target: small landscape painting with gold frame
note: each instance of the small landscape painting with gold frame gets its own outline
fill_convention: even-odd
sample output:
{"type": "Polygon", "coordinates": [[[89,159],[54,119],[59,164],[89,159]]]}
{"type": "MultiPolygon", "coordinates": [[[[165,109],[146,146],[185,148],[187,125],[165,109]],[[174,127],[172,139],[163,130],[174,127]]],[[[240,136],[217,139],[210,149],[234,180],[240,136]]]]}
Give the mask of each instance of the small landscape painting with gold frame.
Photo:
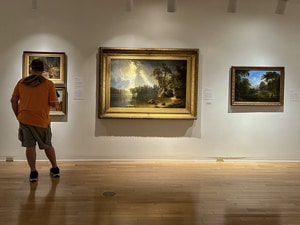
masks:
{"type": "Polygon", "coordinates": [[[26,77],[30,75],[30,65],[33,59],[41,59],[44,63],[44,69],[43,76],[52,81],[53,83],[58,84],[64,84],[65,82],[65,53],[61,52],[36,52],[24,51],[23,54],[23,77],[26,77]]]}
{"type": "Polygon", "coordinates": [[[283,106],[284,102],[284,67],[241,67],[233,66],[231,69],[231,105],[260,106],[283,106]]]}
{"type": "Polygon", "coordinates": [[[99,48],[99,73],[100,77],[99,82],[99,118],[131,118],[154,119],[197,119],[197,92],[199,49],[151,49],[129,48],[99,48]]]}

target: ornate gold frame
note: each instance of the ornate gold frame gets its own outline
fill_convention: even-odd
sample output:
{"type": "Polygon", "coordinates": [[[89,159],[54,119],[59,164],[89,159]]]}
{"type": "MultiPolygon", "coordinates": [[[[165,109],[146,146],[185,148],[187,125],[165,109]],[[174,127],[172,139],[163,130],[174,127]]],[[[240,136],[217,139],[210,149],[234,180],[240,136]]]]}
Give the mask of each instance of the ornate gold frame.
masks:
{"type": "MultiPolygon", "coordinates": [[[[121,118],[164,119],[197,119],[197,97],[198,71],[199,49],[170,49],[126,48],[107,48],[99,47],[99,110],[98,114],[99,118],[121,118]],[[128,63],[132,63],[132,66],[138,66],[140,71],[136,73],[142,73],[145,79],[150,79],[153,74],[159,75],[161,71],[157,72],[160,69],[154,66],[159,64],[164,65],[168,68],[171,69],[167,79],[169,79],[169,91],[171,86],[175,87],[177,83],[180,83],[184,99],[174,95],[168,99],[160,97],[167,95],[164,93],[159,97],[147,99],[148,105],[145,103],[121,105],[112,105],[111,102],[119,102],[119,99],[112,95],[111,90],[116,91],[125,91],[124,88],[117,89],[114,85],[120,85],[125,82],[132,82],[134,77],[135,81],[138,80],[136,74],[133,74],[132,78],[122,80],[121,75],[122,71],[128,68],[128,63]],[[184,69],[178,73],[179,64],[182,64],[184,69]],[[181,101],[178,108],[174,102],[178,100],[181,101]],[[120,64],[126,62],[126,68],[120,64]],[[158,70],[154,72],[155,67],[158,70]],[[166,99],[167,103],[162,101],[166,99]],[[177,65],[177,69],[173,68],[177,65]],[[178,82],[179,78],[182,81],[178,82]],[[175,75],[178,79],[176,80],[175,75]]],[[[134,90],[142,86],[137,85],[126,91],[134,96],[134,90]]],[[[158,84],[150,87],[151,88],[157,87],[161,91],[162,87],[158,84]]],[[[157,84],[161,77],[157,76],[157,84]]],[[[129,72],[127,70],[127,76],[130,76],[129,72]]],[[[174,94],[177,89],[173,88],[174,94]]],[[[144,84],[146,90],[148,86],[144,84]]]]}

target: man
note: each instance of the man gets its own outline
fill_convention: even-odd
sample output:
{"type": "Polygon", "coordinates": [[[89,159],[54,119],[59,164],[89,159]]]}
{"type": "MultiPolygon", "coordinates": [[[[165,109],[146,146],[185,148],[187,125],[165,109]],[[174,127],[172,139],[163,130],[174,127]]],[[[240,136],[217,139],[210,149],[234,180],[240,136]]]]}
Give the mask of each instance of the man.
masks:
{"type": "Polygon", "coordinates": [[[50,106],[57,107],[58,105],[58,100],[56,94],[56,90],[53,82],[43,77],[42,74],[44,70],[44,64],[39,58],[32,61],[30,68],[30,76],[19,80],[14,89],[11,100],[11,105],[19,123],[18,137],[21,142],[23,147],[26,147],[26,157],[31,171],[29,178],[30,182],[36,182],[38,179],[38,172],[36,168],[36,142],[41,150],[43,149],[52,166],[50,170],[51,177],[60,177],[60,171],[57,165],[55,150],[51,143],[52,133],[50,125],[51,121],[49,113],[50,109],[50,106]]]}

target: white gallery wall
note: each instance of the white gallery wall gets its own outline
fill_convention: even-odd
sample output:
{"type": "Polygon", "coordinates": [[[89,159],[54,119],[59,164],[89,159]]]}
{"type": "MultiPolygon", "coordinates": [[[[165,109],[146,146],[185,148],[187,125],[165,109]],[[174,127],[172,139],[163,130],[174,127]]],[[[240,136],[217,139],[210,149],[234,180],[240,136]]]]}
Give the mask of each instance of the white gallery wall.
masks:
{"type": "MultiPolygon", "coordinates": [[[[289,0],[284,15],[274,14],[277,0],[237,0],[237,13],[227,13],[227,0],[177,0],[177,12],[168,14],[166,0],[136,0],[132,12],[125,11],[125,0],[1,0],[0,7],[1,40],[0,45],[0,99],[1,103],[0,114],[0,161],[12,156],[17,160],[25,159],[24,150],[17,139],[18,124],[10,107],[10,97],[15,84],[21,78],[22,70],[22,51],[65,52],[67,57],[67,115],[62,117],[54,117],[52,122],[53,142],[59,160],[92,159],[154,159],[187,160],[214,160],[219,157],[223,157],[240,160],[300,160],[300,101],[300,44],[300,0],[289,0]],[[98,47],[170,48],[198,48],[200,52],[198,86],[198,120],[102,119],[98,119],[98,47]],[[229,71],[231,66],[285,66],[284,107],[242,107],[234,108],[230,106],[230,78],[229,71]],[[207,91],[212,95],[211,99],[204,98],[207,91]],[[81,99],[77,99],[79,82],[81,99]]],[[[46,159],[42,152],[38,152],[38,159],[46,159]]]]}

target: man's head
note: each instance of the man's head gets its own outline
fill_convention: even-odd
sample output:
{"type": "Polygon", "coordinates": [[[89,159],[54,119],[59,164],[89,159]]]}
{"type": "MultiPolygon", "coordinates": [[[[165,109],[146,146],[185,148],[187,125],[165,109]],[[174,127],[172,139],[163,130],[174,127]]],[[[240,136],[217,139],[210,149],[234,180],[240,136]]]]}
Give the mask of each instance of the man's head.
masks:
{"type": "Polygon", "coordinates": [[[44,64],[42,60],[38,59],[34,59],[34,61],[33,59],[30,65],[31,70],[34,71],[38,71],[43,72],[44,70],[44,64]]]}

